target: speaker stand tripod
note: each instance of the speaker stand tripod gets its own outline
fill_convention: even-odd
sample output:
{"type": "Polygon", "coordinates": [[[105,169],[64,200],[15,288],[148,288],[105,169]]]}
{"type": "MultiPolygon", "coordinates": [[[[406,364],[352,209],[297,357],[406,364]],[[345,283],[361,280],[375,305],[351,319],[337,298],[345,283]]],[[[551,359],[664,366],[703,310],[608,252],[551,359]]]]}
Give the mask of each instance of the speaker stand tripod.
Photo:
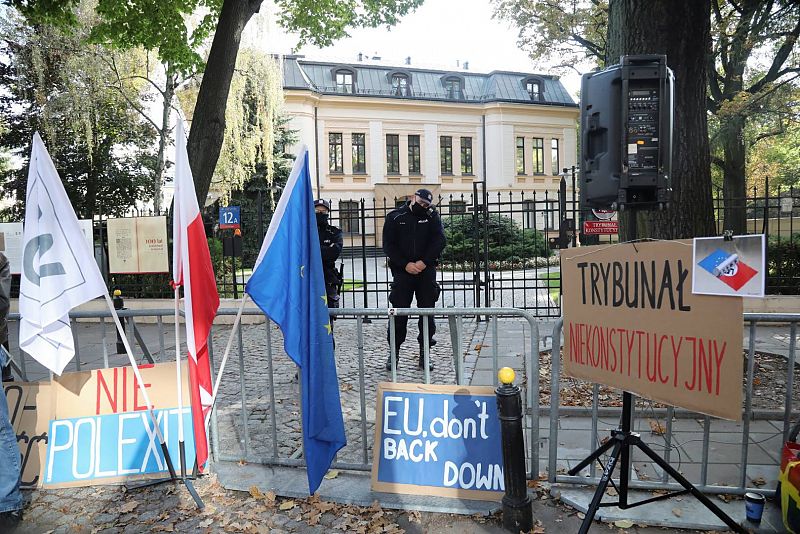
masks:
{"type": "Polygon", "coordinates": [[[680,495],[690,493],[735,532],[744,534],[748,531],[737,523],[645,443],[641,439],[640,435],[631,431],[631,421],[633,402],[633,394],[624,391],[623,396],[623,408],[620,428],[611,432],[611,438],[568,472],[574,476],[611,449],[611,453],[606,463],[596,491],[585,515],[579,534],[587,534],[599,507],[616,506],[623,510],[680,495]],[[631,503],[628,502],[628,489],[632,447],[638,448],[682,486],[685,489],[631,503]],[[609,482],[617,491],[619,500],[612,502],[601,502],[609,482]],[[619,487],[614,482],[611,477],[618,462],[622,461],[619,477],[619,487]]]}

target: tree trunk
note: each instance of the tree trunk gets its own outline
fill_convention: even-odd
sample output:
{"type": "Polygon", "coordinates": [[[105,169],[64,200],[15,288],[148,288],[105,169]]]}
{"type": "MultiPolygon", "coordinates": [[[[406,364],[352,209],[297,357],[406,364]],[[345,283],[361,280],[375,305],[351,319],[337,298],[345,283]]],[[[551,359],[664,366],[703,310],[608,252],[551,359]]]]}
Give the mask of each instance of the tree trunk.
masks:
{"type": "Polygon", "coordinates": [[[746,163],[744,137],[745,118],[735,115],[723,121],[721,135],[724,152],[723,183],[724,209],[724,229],[733,231],[735,235],[741,235],[746,233],[746,191],[745,168],[746,163]]]}
{"type": "Polygon", "coordinates": [[[706,101],[706,54],[710,52],[710,5],[708,0],[697,0],[678,2],[671,0],[652,0],[645,2],[634,0],[610,0],[609,5],[608,52],[608,65],[618,63],[620,55],[643,54],[666,54],[668,66],[673,70],[675,77],[675,105],[671,183],[673,191],[670,207],[662,212],[646,212],[640,220],[640,235],[660,240],[715,235],[712,202],[709,143],[707,132],[706,101]]]}
{"type": "Polygon", "coordinates": [[[224,139],[226,106],[243,30],[250,19],[258,10],[263,0],[224,0],[196,103],[187,146],[189,162],[193,174],[198,203],[201,208],[205,205],[208,192],[224,139]]]}
{"type": "Polygon", "coordinates": [[[172,101],[175,93],[176,85],[176,75],[171,64],[166,64],[165,67],[166,80],[163,94],[161,127],[159,131],[159,144],[156,165],[154,180],[153,202],[154,212],[156,215],[160,213],[162,208],[162,183],[165,166],[165,153],[170,127],[170,118],[172,106],[172,101]]]}

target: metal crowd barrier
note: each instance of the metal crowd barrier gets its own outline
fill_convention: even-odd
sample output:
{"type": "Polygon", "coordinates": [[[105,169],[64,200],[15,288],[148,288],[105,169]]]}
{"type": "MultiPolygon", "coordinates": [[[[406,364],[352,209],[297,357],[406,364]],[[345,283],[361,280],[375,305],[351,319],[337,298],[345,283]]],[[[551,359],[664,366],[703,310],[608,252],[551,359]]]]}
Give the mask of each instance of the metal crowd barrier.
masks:
{"type": "MultiPolygon", "coordinates": [[[[751,422],[758,418],[765,418],[771,415],[767,410],[753,410],[753,394],[757,324],[788,324],[789,334],[786,385],[786,394],[783,400],[781,440],[779,446],[786,440],[789,433],[793,405],[794,369],[796,361],[797,326],[800,321],[800,314],[766,314],[744,313],[744,321],[749,327],[749,343],[746,356],[745,404],[742,419],[742,427],[737,482],[735,486],[708,483],[710,450],[712,441],[712,417],[671,406],[664,409],[649,411],[664,416],[666,420],[663,436],[663,457],[669,463],[671,452],[682,444],[674,443],[673,421],[682,418],[703,419],[702,456],[700,464],[700,481],[689,478],[702,492],[724,494],[743,494],[749,491],[757,491],[770,496],[775,496],[775,490],[758,487],[748,487],[747,482],[748,455],[750,446],[759,442],[751,441],[751,422]]],[[[588,476],[571,476],[558,473],[559,433],[559,418],[568,411],[560,405],[560,387],[551,387],[549,431],[548,479],[551,483],[598,484],[603,467],[590,466],[588,476]]],[[[592,390],[591,427],[586,444],[588,451],[594,450],[599,444],[598,421],[601,416],[620,417],[621,408],[599,408],[599,386],[595,383],[592,390]]],[[[682,486],[668,481],[668,476],[664,471],[660,480],[630,481],[631,488],[648,490],[681,490],[682,486]]],[[[553,344],[552,361],[560,361],[563,318],[555,324],[553,332],[553,344]]],[[[560,365],[552,365],[551,385],[560,384],[560,365]]],[[[776,462],[774,474],[777,480],[778,465],[776,462]]],[[[582,411],[572,409],[571,414],[576,415],[582,411]]],[[[774,453],[780,458],[780,447],[774,453]]],[[[716,442],[723,444],[731,444],[727,442],[716,442]]],[[[638,415],[634,409],[634,418],[638,415]]]]}

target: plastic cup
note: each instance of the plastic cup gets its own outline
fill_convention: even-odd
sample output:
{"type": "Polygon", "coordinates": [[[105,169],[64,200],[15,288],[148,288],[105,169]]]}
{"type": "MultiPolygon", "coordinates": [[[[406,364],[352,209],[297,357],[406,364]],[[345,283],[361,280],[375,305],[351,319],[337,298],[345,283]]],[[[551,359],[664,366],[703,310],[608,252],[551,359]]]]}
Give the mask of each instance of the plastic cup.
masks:
{"type": "Polygon", "coordinates": [[[749,521],[757,523],[761,521],[765,503],[765,497],[759,493],[749,492],[745,494],[746,517],[749,521]]]}

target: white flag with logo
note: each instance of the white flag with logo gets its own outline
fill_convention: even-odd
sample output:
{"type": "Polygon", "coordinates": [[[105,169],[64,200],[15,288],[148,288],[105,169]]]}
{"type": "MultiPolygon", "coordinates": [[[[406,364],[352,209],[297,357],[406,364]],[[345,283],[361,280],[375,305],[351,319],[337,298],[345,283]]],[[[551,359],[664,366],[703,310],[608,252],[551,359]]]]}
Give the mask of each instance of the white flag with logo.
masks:
{"type": "Polygon", "coordinates": [[[37,131],[34,135],[28,177],[22,251],[22,262],[19,305],[20,316],[19,347],[59,376],[76,353],[68,315],[72,308],[106,293],[106,287],[94,258],[79,226],[77,217],[41,138],[37,131]]]}

